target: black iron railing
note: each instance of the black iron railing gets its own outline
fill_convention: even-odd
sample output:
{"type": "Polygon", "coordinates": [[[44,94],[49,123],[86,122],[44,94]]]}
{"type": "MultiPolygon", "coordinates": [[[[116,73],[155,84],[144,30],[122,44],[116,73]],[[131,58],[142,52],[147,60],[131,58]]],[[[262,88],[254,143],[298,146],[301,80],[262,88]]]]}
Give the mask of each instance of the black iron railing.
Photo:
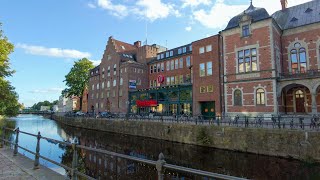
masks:
{"type": "Polygon", "coordinates": [[[284,73],[280,73],[279,79],[280,77],[280,79],[284,79],[291,78],[289,79],[301,78],[305,78],[320,77],[320,69],[311,69],[313,70],[302,71],[288,72],[284,73]]]}
{"type": "Polygon", "coordinates": [[[106,155],[113,156],[117,158],[122,158],[127,160],[131,160],[135,162],[146,164],[154,166],[158,174],[158,180],[164,180],[164,170],[167,169],[190,174],[209,178],[213,178],[229,180],[242,180],[246,179],[232,176],[215,173],[184,167],[166,163],[164,156],[161,152],[157,161],[150,160],[113,152],[101,149],[94,148],[81,145],[80,146],[77,142],[71,143],[57,140],[41,136],[40,131],[38,134],[34,134],[18,130],[20,128],[12,129],[4,127],[2,129],[1,147],[4,147],[6,144],[13,145],[14,149],[13,151],[13,155],[16,156],[18,152],[18,148],[35,155],[34,164],[34,169],[40,168],[39,163],[39,159],[41,158],[52,163],[61,167],[70,172],[71,178],[72,180],[76,180],[80,177],[87,179],[96,179],[88,175],[78,171],[78,155],[77,150],[85,150],[106,155]],[[40,141],[41,139],[60,144],[66,146],[72,147],[73,152],[72,161],[72,168],[65,165],[52,160],[40,154],[40,141]],[[23,147],[19,145],[19,135],[20,133],[28,135],[37,138],[37,143],[35,152],[29,149],[23,147]],[[14,142],[12,142],[9,140],[5,139],[5,131],[10,131],[16,134],[14,142]]]}

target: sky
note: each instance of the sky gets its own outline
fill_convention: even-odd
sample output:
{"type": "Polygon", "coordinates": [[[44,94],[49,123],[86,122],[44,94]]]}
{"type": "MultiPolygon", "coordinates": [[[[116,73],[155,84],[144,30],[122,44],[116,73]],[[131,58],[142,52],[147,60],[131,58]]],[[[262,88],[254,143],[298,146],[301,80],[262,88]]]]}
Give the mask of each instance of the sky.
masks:
{"type": "MultiPolygon", "coordinates": [[[[4,33],[15,46],[15,50],[10,56],[11,67],[17,72],[9,79],[19,95],[19,102],[28,107],[40,101],[48,100],[53,101],[58,99],[65,86],[64,77],[70,70],[74,62],[84,57],[88,58],[98,65],[102,57],[109,36],[128,43],[132,43],[139,40],[143,42],[147,39],[148,44],[158,44],[171,49],[215,34],[224,29],[231,18],[244,11],[250,4],[250,0],[66,0],[0,0],[0,20],[4,33]]],[[[253,6],[258,7],[264,7],[270,15],[281,8],[280,0],[253,0],[253,6]]],[[[289,7],[309,1],[310,0],[288,0],[289,7]]]]}

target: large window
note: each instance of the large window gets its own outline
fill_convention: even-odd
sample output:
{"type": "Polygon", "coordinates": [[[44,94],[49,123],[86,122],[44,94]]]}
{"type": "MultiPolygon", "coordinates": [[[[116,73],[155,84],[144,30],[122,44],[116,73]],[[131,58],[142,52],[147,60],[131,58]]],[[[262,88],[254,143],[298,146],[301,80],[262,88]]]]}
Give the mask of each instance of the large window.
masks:
{"type": "Polygon", "coordinates": [[[234,91],[234,106],[242,106],[242,92],[238,89],[234,91]]]}
{"type": "Polygon", "coordinates": [[[183,58],[180,58],[179,61],[179,68],[183,68],[183,58]]]}
{"type": "Polygon", "coordinates": [[[291,51],[291,72],[294,73],[305,73],[307,69],[307,64],[306,49],[302,47],[300,43],[296,43],[295,42],[294,47],[291,51]]]}
{"type": "Polygon", "coordinates": [[[256,48],[251,48],[253,49],[247,49],[239,51],[238,52],[238,71],[239,73],[248,72],[257,71],[257,52],[256,48]]]}
{"type": "Polygon", "coordinates": [[[205,75],[205,64],[203,63],[201,63],[199,69],[200,67],[200,77],[204,77],[205,75]]]}
{"type": "Polygon", "coordinates": [[[191,63],[190,58],[191,60],[190,56],[187,56],[186,59],[186,66],[189,67],[191,66],[191,63]]]}
{"type": "Polygon", "coordinates": [[[257,88],[256,95],[256,104],[259,105],[265,105],[265,91],[263,89],[259,88],[258,90],[257,88]]]}
{"type": "Polygon", "coordinates": [[[169,71],[170,71],[170,61],[167,61],[166,64],[166,70],[169,71]]]}
{"type": "Polygon", "coordinates": [[[114,64],[114,75],[116,75],[116,70],[117,66],[118,65],[114,64]]]}
{"type": "Polygon", "coordinates": [[[207,76],[211,76],[212,74],[212,62],[207,62],[207,76]]]}
{"type": "Polygon", "coordinates": [[[175,61],[175,69],[178,69],[179,67],[179,62],[177,58],[175,61]]]}
{"type": "Polygon", "coordinates": [[[249,36],[250,34],[250,32],[249,25],[246,25],[242,26],[242,36],[245,37],[249,36]]]}

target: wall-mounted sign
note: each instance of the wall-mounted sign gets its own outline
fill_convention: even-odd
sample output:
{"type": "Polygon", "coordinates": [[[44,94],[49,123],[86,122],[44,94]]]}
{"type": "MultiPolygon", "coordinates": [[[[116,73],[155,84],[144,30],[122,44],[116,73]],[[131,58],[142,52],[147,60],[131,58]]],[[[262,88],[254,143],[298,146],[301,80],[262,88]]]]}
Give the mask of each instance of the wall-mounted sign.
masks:
{"type": "Polygon", "coordinates": [[[156,100],[136,100],[136,105],[139,107],[154,107],[158,105],[156,100]]]}
{"type": "Polygon", "coordinates": [[[160,82],[160,84],[164,82],[165,78],[163,75],[158,75],[157,80],[159,84],[160,82]]]}
{"type": "Polygon", "coordinates": [[[129,80],[129,89],[136,89],[136,80],[129,80]]]}

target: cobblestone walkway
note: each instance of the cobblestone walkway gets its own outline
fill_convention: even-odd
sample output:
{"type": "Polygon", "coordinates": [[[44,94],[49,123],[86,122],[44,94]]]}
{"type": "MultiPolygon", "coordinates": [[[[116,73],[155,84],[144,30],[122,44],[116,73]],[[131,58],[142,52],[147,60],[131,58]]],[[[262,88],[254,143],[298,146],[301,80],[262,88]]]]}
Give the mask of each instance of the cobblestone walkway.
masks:
{"type": "Polygon", "coordinates": [[[33,161],[19,154],[17,156],[13,156],[13,151],[10,149],[4,148],[0,148],[0,180],[34,180],[38,179],[40,180],[55,179],[66,179],[65,177],[47,168],[42,166],[37,170],[33,170],[33,161]]]}

